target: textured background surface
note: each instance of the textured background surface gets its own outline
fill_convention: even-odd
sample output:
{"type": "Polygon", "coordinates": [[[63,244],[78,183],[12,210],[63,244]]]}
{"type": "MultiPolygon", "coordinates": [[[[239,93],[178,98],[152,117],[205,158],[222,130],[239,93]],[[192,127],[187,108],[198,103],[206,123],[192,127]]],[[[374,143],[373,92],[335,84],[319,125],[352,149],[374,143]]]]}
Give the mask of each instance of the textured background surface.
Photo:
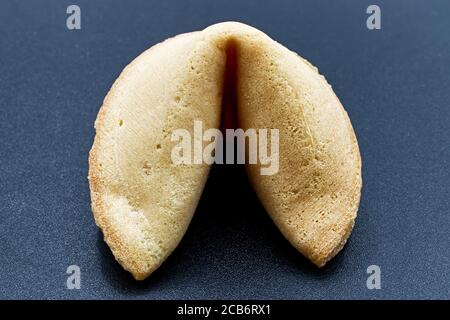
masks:
{"type": "Polygon", "coordinates": [[[357,298],[450,298],[450,215],[450,1],[374,1],[382,8],[382,30],[370,32],[366,27],[366,8],[372,1],[204,1],[75,1],[82,9],[82,31],[68,31],[65,26],[66,8],[73,1],[0,1],[0,298],[357,298]],[[175,34],[204,28],[214,22],[237,20],[253,25],[317,65],[333,86],[349,114],[357,134],[363,159],[364,188],[356,227],[346,248],[323,270],[318,270],[298,254],[279,233],[255,197],[240,167],[215,167],[197,212],[183,241],[162,267],[145,282],[136,283],[114,260],[92,218],[87,179],[87,156],[94,137],[93,123],[103,98],[123,67],[149,46],[175,34]],[[66,267],[72,264],[80,265],[82,273],[82,290],[66,290],[66,267]],[[380,265],[382,272],[382,290],[366,289],[366,268],[372,264],[380,265]]]}

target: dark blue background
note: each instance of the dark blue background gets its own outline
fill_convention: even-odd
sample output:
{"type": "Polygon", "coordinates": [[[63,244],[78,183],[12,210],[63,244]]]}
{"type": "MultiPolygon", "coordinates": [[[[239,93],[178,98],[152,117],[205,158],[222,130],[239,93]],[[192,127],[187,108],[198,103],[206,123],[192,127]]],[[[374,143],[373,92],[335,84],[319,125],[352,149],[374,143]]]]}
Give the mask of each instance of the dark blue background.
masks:
{"type": "Polygon", "coordinates": [[[450,298],[450,215],[450,1],[277,1],[0,1],[0,298],[315,298],[396,298],[450,298]],[[318,270],[291,247],[271,222],[250,188],[241,167],[215,167],[188,232],[172,256],[146,281],[138,283],[115,262],[92,218],[87,178],[87,159],[94,135],[93,123],[103,98],[123,67],[146,48],[176,34],[200,29],[227,19],[251,24],[316,64],[333,86],[349,114],[357,135],[362,155],[364,188],[356,226],[346,248],[322,270],[318,270]],[[73,2],[81,6],[83,30],[69,31],[66,27],[66,7],[73,2]],[[382,11],[382,30],[370,32],[366,27],[366,7],[371,4],[379,4],[382,11]],[[82,290],[66,290],[66,267],[72,264],[80,265],[82,274],[82,290]],[[368,290],[366,268],[372,264],[380,265],[382,273],[382,290],[368,290]]]}

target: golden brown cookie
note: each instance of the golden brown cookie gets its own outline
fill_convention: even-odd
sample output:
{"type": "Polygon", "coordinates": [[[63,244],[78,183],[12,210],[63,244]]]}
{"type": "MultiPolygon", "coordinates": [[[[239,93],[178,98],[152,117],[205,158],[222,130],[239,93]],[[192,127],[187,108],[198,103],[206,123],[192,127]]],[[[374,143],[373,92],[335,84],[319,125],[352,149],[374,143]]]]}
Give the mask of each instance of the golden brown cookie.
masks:
{"type": "Polygon", "coordinates": [[[265,208],[286,238],[304,255],[317,265],[321,267],[343,247],[352,229],[359,204],[361,184],[361,162],[356,138],[347,115],[335,94],[327,82],[310,63],[271,39],[262,32],[241,23],[227,22],[214,25],[202,31],[182,35],[165,41],[144,52],[125,68],[110,90],[100,110],[95,124],[96,135],[89,159],[89,177],[94,218],[118,262],[138,280],[144,279],[160,266],[175,248],[186,231],[203,189],[209,172],[209,164],[176,165],[172,162],[171,154],[174,143],[171,139],[172,131],[182,128],[192,131],[194,120],[201,120],[205,128],[219,128],[223,111],[222,103],[232,94],[237,109],[237,125],[245,130],[249,128],[274,128],[279,130],[279,172],[272,175],[261,175],[261,165],[245,165],[251,182],[265,208]]]}

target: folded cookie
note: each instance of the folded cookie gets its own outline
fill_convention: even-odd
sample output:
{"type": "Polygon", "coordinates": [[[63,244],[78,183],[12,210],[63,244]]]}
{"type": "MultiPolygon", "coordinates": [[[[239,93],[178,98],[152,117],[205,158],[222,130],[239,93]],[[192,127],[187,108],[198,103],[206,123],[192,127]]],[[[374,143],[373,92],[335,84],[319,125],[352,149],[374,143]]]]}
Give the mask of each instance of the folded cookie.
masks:
{"type": "Polygon", "coordinates": [[[361,184],[361,162],[356,138],[347,114],[324,77],[308,62],[252,27],[240,23],[228,22],[214,25],[202,31],[184,34],[158,44],[143,53],[127,66],[116,81],[104,101],[95,123],[96,135],[89,159],[89,179],[94,217],[117,261],[138,280],[144,279],[156,269],[176,247],[187,229],[205,184],[210,167],[207,163],[175,164],[171,158],[174,144],[170,137],[175,130],[182,128],[192,132],[194,121],[201,120],[205,128],[219,128],[225,114],[224,100],[234,104],[237,126],[242,129],[263,128],[279,130],[279,168],[275,175],[261,175],[261,164],[247,164],[246,169],[253,187],[272,219],[287,239],[304,255],[318,266],[322,266],[338,252],[345,243],[353,227],[359,203],[361,184]]]}

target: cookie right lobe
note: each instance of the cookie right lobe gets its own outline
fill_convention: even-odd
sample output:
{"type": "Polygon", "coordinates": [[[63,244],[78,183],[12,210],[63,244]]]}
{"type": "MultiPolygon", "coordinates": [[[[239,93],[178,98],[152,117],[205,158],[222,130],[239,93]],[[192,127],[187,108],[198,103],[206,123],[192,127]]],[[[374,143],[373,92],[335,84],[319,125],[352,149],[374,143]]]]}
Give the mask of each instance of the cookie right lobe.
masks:
{"type": "Polygon", "coordinates": [[[248,27],[242,27],[235,37],[237,60],[237,81],[236,85],[238,125],[245,130],[252,128],[279,129],[278,172],[271,175],[261,175],[261,165],[246,165],[249,178],[260,200],[277,226],[294,247],[315,264],[320,267],[336,255],[344,245],[352,230],[358,209],[362,182],[361,177],[361,160],[356,137],[348,116],[339,100],[326,80],[312,64],[276,42],[258,30],[248,27]]]}

